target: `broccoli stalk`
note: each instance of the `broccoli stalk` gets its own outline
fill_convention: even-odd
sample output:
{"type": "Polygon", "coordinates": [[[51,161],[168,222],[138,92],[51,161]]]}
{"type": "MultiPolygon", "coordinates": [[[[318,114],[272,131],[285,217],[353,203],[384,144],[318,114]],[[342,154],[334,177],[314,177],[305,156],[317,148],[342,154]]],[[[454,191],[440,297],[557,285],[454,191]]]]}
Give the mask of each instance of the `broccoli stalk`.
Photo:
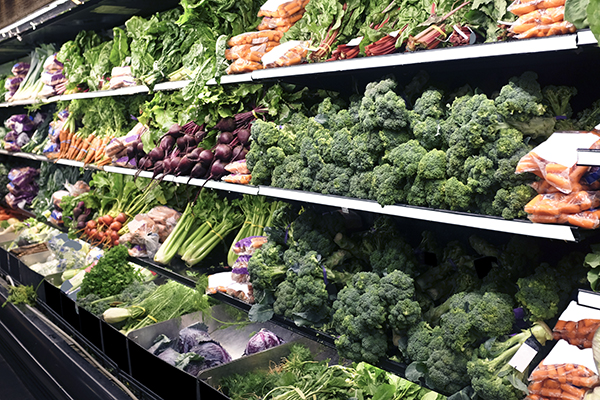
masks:
{"type": "Polygon", "coordinates": [[[483,349],[480,351],[495,358],[479,358],[469,362],[467,365],[467,370],[474,390],[480,397],[489,400],[519,400],[524,396],[520,389],[515,388],[514,382],[518,384],[517,379],[522,381],[522,374],[519,373],[508,363],[521,346],[529,337],[534,336],[543,346],[547,340],[552,340],[552,332],[544,322],[535,323],[533,327],[518,334],[510,338],[503,342],[495,342],[490,350],[483,349]],[[511,383],[511,377],[515,378],[511,383]]]}

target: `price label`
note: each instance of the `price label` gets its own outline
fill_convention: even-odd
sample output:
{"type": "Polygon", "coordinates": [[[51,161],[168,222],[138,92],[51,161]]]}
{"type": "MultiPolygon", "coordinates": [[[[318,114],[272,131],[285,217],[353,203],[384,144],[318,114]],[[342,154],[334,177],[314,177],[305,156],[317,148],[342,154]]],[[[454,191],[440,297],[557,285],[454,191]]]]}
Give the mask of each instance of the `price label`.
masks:
{"type": "Polygon", "coordinates": [[[348,208],[344,207],[342,207],[341,210],[342,213],[345,214],[349,214],[349,212],[348,208]]]}
{"type": "Polygon", "coordinates": [[[538,351],[532,347],[530,347],[527,343],[523,343],[509,362],[509,364],[522,373],[529,365],[535,356],[537,355],[538,351]]]}
{"type": "Polygon", "coordinates": [[[400,30],[395,31],[388,34],[390,35],[388,36],[397,37],[400,32],[400,30]]]}
{"type": "Polygon", "coordinates": [[[348,41],[347,46],[356,46],[360,45],[360,44],[364,37],[358,37],[354,39],[352,39],[349,43],[348,41]]]}

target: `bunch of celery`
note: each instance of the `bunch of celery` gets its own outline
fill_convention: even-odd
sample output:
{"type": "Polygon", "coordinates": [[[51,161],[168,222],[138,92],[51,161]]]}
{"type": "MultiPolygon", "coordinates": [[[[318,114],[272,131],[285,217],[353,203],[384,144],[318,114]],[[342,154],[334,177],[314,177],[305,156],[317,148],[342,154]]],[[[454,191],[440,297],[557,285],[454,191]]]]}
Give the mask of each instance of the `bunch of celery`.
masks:
{"type": "Polygon", "coordinates": [[[229,249],[227,260],[229,266],[233,266],[238,256],[233,250],[235,244],[242,239],[253,236],[259,236],[264,235],[264,228],[270,225],[274,211],[280,206],[280,202],[269,202],[265,197],[245,195],[239,203],[240,207],[244,213],[245,219],[242,226],[238,232],[229,249]]]}
{"type": "Polygon", "coordinates": [[[194,205],[188,204],[177,225],[159,249],[154,258],[155,261],[165,264],[169,263],[175,255],[179,255],[189,266],[199,263],[218,243],[223,241],[228,234],[241,225],[244,219],[243,214],[240,213],[237,200],[231,203],[227,200],[219,199],[216,193],[203,190],[194,205]]]}

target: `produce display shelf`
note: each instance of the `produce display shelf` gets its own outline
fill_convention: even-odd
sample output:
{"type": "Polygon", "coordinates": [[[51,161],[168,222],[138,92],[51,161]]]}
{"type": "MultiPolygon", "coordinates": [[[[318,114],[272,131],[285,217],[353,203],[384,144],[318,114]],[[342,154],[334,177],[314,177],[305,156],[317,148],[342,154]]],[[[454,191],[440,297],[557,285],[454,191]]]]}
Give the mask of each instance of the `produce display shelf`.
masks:
{"type": "MultiPolygon", "coordinates": [[[[575,227],[564,225],[532,223],[528,221],[508,220],[498,217],[439,210],[406,205],[400,205],[382,206],[375,201],[300,191],[283,189],[265,186],[258,186],[235,184],[219,181],[195,179],[185,176],[165,175],[164,181],[206,188],[235,193],[271,197],[286,200],[298,201],[345,209],[364,211],[373,213],[454,225],[478,229],[543,238],[577,242],[579,238],[579,230],[575,227]]],[[[60,159],[55,163],[75,167],[98,168],[110,173],[116,173],[126,175],[135,175],[137,170],[130,168],[107,166],[102,167],[86,166],[81,162],[72,160],[60,159]]],[[[0,154],[25,158],[41,161],[50,161],[46,157],[25,153],[12,153],[5,150],[0,150],[0,154]]],[[[145,178],[153,178],[153,172],[143,171],[138,175],[145,178]]],[[[596,157],[600,166],[600,151],[596,157]]],[[[585,153],[581,150],[579,154],[585,153]]]]}
{"type": "MultiPolygon", "coordinates": [[[[564,50],[572,50],[577,49],[578,45],[587,45],[597,43],[590,30],[584,30],[573,34],[495,43],[488,43],[407,53],[399,53],[374,57],[364,57],[347,60],[297,65],[288,67],[259,70],[248,73],[236,75],[225,75],[220,78],[218,84],[216,79],[209,80],[206,85],[250,83],[261,83],[272,80],[310,76],[317,76],[321,74],[366,71],[373,69],[399,66],[506,56],[535,53],[546,53],[564,50]]],[[[0,103],[0,107],[12,107],[42,103],[49,103],[79,99],[86,99],[111,96],[122,96],[149,93],[150,89],[146,86],[142,85],[110,90],[96,91],[49,97],[51,98],[0,103]]],[[[174,81],[156,84],[153,91],[168,91],[179,90],[190,84],[190,80],[174,81]]]]}
{"type": "Polygon", "coordinates": [[[598,43],[594,35],[590,29],[585,29],[583,30],[577,31],[577,44],[578,46],[585,45],[597,45],[598,43]]]}
{"type": "Polygon", "coordinates": [[[358,199],[314,193],[259,186],[259,195],[287,200],[291,200],[323,205],[345,209],[350,209],[394,216],[428,221],[486,230],[543,238],[576,242],[578,229],[572,226],[549,224],[537,224],[526,221],[508,220],[498,217],[479,215],[443,210],[439,210],[403,205],[382,206],[375,201],[358,199]]]}
{"type": "Polygon", "coordinates": [[[11,156],[15,157],[28,159],[37,161],[48,162],[49,160],[45,156],[28,153],[22,152],[10,152],[6,150],[2,149],[0,149],[0,154],[3,155],[11,156]]]}
{"type": "Polygon", "coordinates": [[[558,36],[494,43],[489,43],[438,49],[408,53],[400,53],[375,57],[365,57],[329,62],[308,64],[279,68],[275,68],[252,71],[252,81],[265,81],[269,80],[332,73],[337,73],[418,64],[487,58],[534,53],[540,53],[564,50],[573,50],[577,48],[577,33],[558,36]]]}
{"type": "Polygon", "coordinates": [[[590,149],[578,149],[577,154],[577,165],[596,167],[600,166],[600,150],[590,149]]]}
{"type": "Polygon", "coordinates": [[[30,30],[35,30],[37,26],[51,19],[60,14],[70,10],[78,5],[83,3],[83,1],[67,0],[57,0],[37,10],[32,12],[25,17],[7,26],[0,29],[0,34],[3,39],[15,37],[19,37],[26,32],[30,30]]]}

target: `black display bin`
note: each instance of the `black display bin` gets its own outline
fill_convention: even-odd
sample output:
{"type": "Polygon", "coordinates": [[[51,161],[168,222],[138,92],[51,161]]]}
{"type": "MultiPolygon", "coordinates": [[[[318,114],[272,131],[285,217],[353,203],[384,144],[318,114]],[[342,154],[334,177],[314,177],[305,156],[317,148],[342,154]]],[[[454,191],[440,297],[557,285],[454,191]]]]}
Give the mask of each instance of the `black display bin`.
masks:
{"type": "Polygon", "coordinates": [[[44,277],[38,273],[32,270],[24,263],[20,262],[19,266],[21,279],[20,282],[24,285],[31,285],[36,291],[38,299],[45,302],[45,286],[42,282],[44,281],[44,277]]]}
{"type": "Polygon", "coordinates": [[[177,397],[183,399],[194,399],[211,400],[220,398],[214,396],[202,397],[200,394],[201,390],[200,383],[197,378],[171,365],[149,352],[144,348],[133,341],[129,341],[129,352],[131,363],[131,376],[159,396],[166,399],[177,397]]]}
{"type": "Polygon", "coordinates": [[[0,269],[3,274],[8,274],[8,252],[4,248],[0,248],[0,269]]]}
{"type": "Polygon", "coordinates": [[[60,290],[60,297],[62,312],[62,316],[65,321],[73,328],[79,332],[81,332],[81,324],[78,311],[78,307],[75,302],[64,293],[60,290]]]}
{"type": "Polygon", "coordinates": [[[61,290],[46,280],[44,280],[43,287],[44,285],[45,298],[46,296],[45,302],[55,313],[62,317],[63,315],[61,303],[61,290]]]}
{"type": "Polygon", "coordinates": [[[81,329],[80,333],[92,344],[99,349],[102,349],[102,338],[100,321],[95,315],[80,307],[78,309],[80,322],[81,324],[81,329]]]}
{"type": "Polygon", "coordinates": [[[100,321],[102,341],[102,350],[109,358],[115,362],[120,369],[133,376],[131,372],[129,356],[129,339],[119,331],[106,322],[99,320],[100,321]]]}
{"type": "Polygon", "coordinates": [[[12,253],[8,252],[8,275],[9,275],[15,280],[19,282],[21,282],[20,272],[19,265],[21,263],[18,257],[14,256],[12,253]]]}

